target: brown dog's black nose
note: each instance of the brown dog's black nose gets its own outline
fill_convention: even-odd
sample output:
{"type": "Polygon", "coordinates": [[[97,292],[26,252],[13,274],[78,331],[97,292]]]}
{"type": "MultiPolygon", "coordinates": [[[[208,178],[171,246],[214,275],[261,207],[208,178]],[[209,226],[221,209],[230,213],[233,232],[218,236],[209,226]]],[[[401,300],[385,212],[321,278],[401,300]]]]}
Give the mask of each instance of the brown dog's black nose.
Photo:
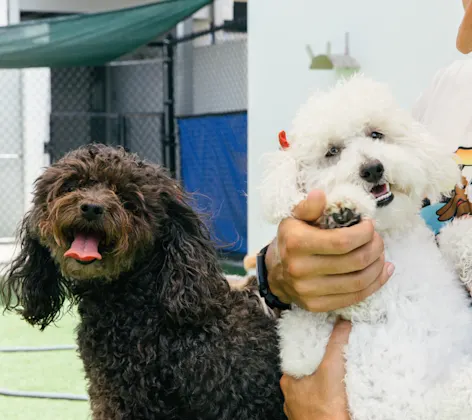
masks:
{"type": "Polygon", "coordinates": [[[374,160],[367,163],[361,166],[360,171],[360,177],[366,181],[373,183],[376,183],[380,181],[384,173],[384,168],[382,163],[378,160],[374,160]]]}
{"type": "Polygon", "coordinates": [[[89,221],[93,221],[99,219],[102,215],[104,211],[104,207],[96,204],[82,204],[80,207],[82,215],[85,219],[89,221]]]}

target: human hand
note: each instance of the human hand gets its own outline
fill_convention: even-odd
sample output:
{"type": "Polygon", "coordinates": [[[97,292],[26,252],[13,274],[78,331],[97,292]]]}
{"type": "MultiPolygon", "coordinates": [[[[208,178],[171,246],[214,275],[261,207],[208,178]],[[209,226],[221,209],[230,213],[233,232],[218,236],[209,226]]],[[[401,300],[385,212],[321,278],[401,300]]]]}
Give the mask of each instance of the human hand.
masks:
{"type": "Polygon", "coordinates": [[[283,220],[279,225],[277,237],[270,245],[265,260],[268,273],[268,282],[272,293],[285,303],[294,303],[313,312],[325,312],[349,306],[365,299],[387,282],[394,270],[393,264],[385,262],[383,239],[375,231],[372,221],[366,220],[347,228],[324,230],[310,224],[322,216],[326,203],[324,192],[314,190],[293,211],[295,217],[283,220]]]}
{"type": "Polygon", "coordinates": [[[285,375],[281,378],[280,385],[285,398],[284,411],[289,420],[350,420],[344,382],[345,372],[345,362],[343,353],[344,347],[348,342],[351,326],[346,320],[336,323],[327,346],[325,355],[316,372],[309,376],[298,379],[285,375]]]}

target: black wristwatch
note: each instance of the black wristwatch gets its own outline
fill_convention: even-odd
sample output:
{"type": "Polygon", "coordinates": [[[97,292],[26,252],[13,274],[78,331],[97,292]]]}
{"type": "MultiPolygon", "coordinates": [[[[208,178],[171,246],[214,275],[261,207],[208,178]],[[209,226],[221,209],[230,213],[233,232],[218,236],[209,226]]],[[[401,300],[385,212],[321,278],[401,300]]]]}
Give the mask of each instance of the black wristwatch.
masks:
{"type": "Polygon", "coordinates": [[[290,305],[282,302],[271,292],[269,286],[267,276],[267,268],[265,262],[265,258],[269,245],[266,245],[258,254],[256,260],[256,275],[258,283],[260,295],[265,301],[268,306],[273,309],[277,308],[279,309],[286,310],[290,309],[290,305]]]}

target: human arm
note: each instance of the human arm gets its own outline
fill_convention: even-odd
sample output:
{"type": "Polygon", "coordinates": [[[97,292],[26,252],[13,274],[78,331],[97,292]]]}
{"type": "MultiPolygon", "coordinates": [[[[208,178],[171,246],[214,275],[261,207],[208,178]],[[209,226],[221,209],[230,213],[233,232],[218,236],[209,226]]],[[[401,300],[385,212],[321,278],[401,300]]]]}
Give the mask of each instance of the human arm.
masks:
{"type": "Polygon", "coordinates": [[[289,420],[350,420],[344,382],[345,371],[344,362],[344,347],[348,342],[351,325],[348,321],[340,321],[335,325],[326,349],[325,355],[317,370],[312,375],[297,379],[284,374],[280,383],[285,400],[284,411],[289,420]]]}

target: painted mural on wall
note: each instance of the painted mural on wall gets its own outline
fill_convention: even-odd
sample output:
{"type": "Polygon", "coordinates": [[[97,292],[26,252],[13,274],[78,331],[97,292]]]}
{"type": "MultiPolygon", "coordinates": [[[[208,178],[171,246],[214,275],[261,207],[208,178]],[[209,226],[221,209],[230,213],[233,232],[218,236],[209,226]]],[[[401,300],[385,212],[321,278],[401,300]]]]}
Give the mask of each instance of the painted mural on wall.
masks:
{"type": "Polygon", "coordinates": [[[422,215],[426,222],[437,235],[445,224],[457,217],[467,217],[472,215],[472,204],[469,200],[470,194],[472,189],[471,186],[472,175],[471,171],[472,167],[472,147],[459,147],[455,152],[462,175],[460,184],[458,184],[448,197],[444,197],[439,203],[431,204],[427,199],[422,211],[422,215]]]}
{"type": "Polygon", "coordinates": [[[317,55],[315,55],[312,49],[308,44],[306,47],[310,59],[309,70],[335,70],[336,76],[338,78],[347,78],[360,70],[360,66],[356,59],[350,55],[349,37],[349,33],[345,33],[345,49],[343,54],[333,54],[331,51],[331,43],[327,42],[326,53],[317,55]]]}

